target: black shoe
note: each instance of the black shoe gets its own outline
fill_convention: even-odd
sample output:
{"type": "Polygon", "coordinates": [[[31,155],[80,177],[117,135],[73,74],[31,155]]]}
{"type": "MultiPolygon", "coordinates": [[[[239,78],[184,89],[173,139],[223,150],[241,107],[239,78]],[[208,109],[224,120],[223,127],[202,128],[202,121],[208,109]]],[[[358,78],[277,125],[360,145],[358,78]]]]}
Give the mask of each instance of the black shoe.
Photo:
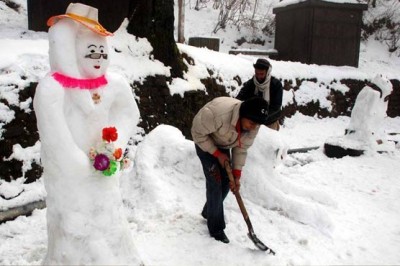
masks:
{"type": "Polygon", "coordinates": [[[213,237],[218,241],[220,241],[227,244],[228,243],[230,242],[228,238],[225,234],[224,231],[221,231],[217,233],[212,235],[212,237],[213,237]]]}

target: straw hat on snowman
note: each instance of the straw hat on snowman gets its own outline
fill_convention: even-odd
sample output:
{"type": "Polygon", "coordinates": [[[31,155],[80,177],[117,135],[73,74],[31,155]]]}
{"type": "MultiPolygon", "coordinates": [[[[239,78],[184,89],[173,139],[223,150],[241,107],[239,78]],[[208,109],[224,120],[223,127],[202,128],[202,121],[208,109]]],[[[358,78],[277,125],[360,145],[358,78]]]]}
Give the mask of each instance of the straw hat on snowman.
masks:
{"type": "Polygon", "coordinates": [[[98,9],[90,6],[79,3],[71,3],[68,7],[65,14],[53,16],[48,19],[47,24],[49,27],[53,25],[58,21],[63,18],[67,18],[76,21],[96,33],[103,36],[113,36],[113,34],[105,29],[98,21],[98,9]]]}

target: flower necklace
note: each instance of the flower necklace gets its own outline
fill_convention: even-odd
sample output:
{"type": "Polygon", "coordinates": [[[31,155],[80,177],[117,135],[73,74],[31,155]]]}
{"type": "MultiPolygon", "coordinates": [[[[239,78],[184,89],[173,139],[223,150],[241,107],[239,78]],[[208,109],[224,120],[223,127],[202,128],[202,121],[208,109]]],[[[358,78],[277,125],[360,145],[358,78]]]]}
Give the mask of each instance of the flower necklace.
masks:
{"type": "MultiPolygon", "coordinates": [[[[80,79],[67,76],[62,74],[58,72],[56,72],[52,74],[53,78],[61,84],[64,88],[69,89],[93,90],[99,89],[101,87],[108,84],[108,82],[104,75],[101,76],[97,78],[91,79],[80,79]]],[[[93,101],[95,104],[99,104],[101,101],[101,95],[97,92],[93,92],[91,96],[93,101]]]]}

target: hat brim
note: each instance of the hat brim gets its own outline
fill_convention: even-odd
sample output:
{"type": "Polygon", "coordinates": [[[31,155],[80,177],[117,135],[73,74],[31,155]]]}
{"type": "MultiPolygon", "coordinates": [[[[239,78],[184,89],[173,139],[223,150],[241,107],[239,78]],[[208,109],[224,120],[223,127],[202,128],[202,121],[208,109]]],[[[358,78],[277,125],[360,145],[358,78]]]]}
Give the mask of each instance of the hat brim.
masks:
{"type": "Polygon", "coordinates": [[[264,124],[267,122],[267,117],[263,118],[253,116],[249,115],[244,115],[246,116],[241,116],[248,119],[254,122],[254,123],[261,124],[259,125],[264,124]]]}
{"type": "Polygon", "coordinates": [[[71,16],[67,14],[63,14],[61,15],[53,16],[48,19],[46,24],[50,27],[52,26],[61,19],[64,18],[68,18],[78,22],[79,23],[91,30],[97,34],[104,36],[113,36],[113,33],[112,33],[108,31],[102,26],[97,22],[93,21],[92,22],[84,21],[78,18],[71,16]]]}

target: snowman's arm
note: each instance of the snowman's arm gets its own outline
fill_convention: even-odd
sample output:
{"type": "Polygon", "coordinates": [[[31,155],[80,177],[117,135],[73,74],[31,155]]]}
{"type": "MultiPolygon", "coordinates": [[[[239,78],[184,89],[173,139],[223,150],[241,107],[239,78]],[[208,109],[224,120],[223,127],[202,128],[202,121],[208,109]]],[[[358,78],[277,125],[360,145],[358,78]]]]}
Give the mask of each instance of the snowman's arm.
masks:
{"type": "Polygon", "coordinates": [[[116,143],[117,147],[120,147],[124,150],[126,147],[129,140],[135,132],[136,127],[139,121],[140,113],[132,92],[131,88],[124,78],[120,77],[121,78],[115,77],[110,80],[111,89],[116,91],[115,99],[111,107],[110,116],[110,121],[113,121],[113,125],[117,128],[118,132],[118,139],[116,143]]]}
{"type": "Polygon", "coordinates": [[[47,153],[46,157],[51,158],[59,163],[64,164],[68,162],[68,161],[74,164],[78,161],[84,161],[89,160],[87,155],[77,145],[73,139],[72,135],[66,121],[63,108],[65,91],[51,76],[47,76],[37,86],[34,99],[34,109],[36,114],[37,122],[42,148],[47,153]]]}

